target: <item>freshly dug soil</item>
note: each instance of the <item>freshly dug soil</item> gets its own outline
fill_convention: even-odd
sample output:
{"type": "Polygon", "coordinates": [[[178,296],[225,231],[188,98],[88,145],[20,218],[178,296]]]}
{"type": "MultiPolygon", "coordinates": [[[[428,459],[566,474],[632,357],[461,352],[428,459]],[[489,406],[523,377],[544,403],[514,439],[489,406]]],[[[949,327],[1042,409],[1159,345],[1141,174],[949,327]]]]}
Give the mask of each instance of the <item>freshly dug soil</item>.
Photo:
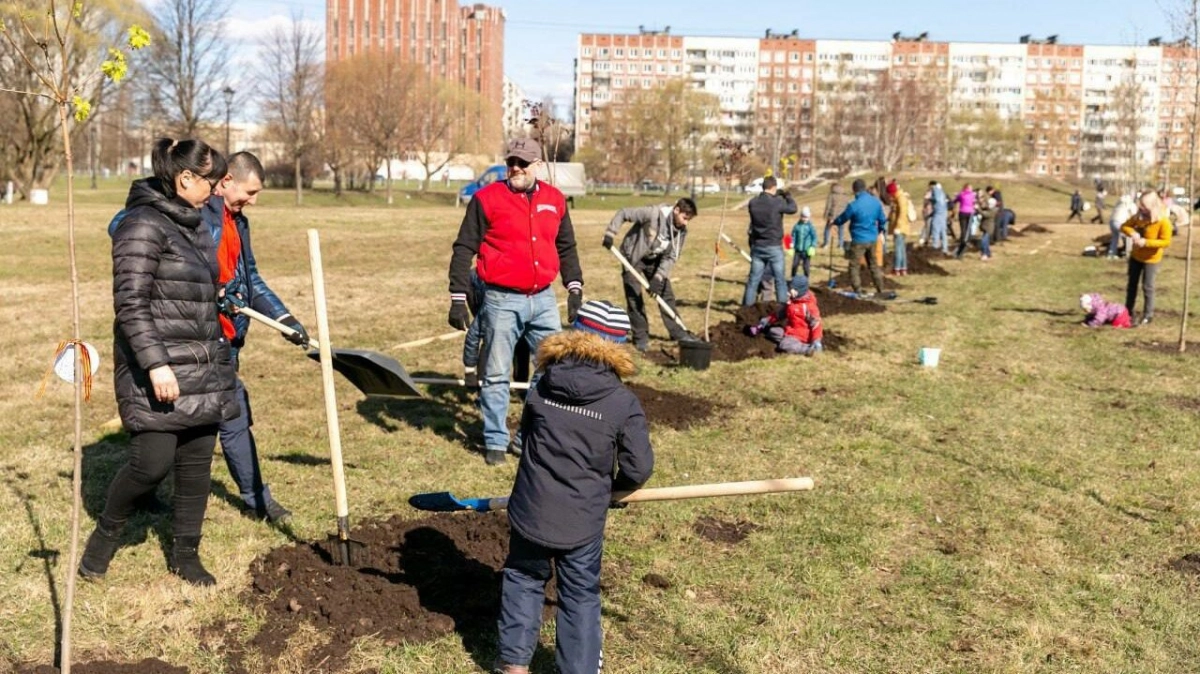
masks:
{"type": "Polygon", "coordinates": [[[714,405],[708,400],[682,394],[658,390],[641,384],[633,383],[628,386],[640,400],[647,419],[651,426],[664,425],[677,430],[682,430],[708,418],[712,411],[714,405]]]}
{"type": "Polygon", "coordinates": [[[817,296],[819,310],[823,318],[835,315],[884,313],[887,307],[878,302],[851,298],[823,287],[812,289],[817,296]]]}
{"type": "MultiPolygon", "coordinates": [[[[367,544],[359,560],[349,568],[333,564],[324,544],[304,543],[276,549],[252,563],[252,584],[245,597],[250,604],[262,606],[266,613],[263,629],[245,647],[272,663],[287,650],[287,642],[302,622],[310,622],[327,641],[304,653],[306,671],[337,671],[359,637],[373,634],[388,644],[427,642],[451,632],[479,634],[493,631],[499,603],[501,568],[507,552],[508,526],[504,512],[439,514],[415,520],[392,519],[361,524],[352,531],[352,538],[367,544]]],[[[247,672],[243,653],[231,652],[234,672],[247,672]]]]}
{"type": "Polygon", "coordinates": [[[747,521],[728,522],[709,516],[701,516],[693,523],[693,530],[699,535],[707,540],[719,543],[736,544],[741,542],[751,533],[759,528],[759,526],[747,521]]]}
{"type": "Polygon", "coordinates": [[[908,271],[910,275],[923,274],[942,276],[949,276],[950,272],[933,261],[946,259],[940,251],[929,248],[910,248],[908,254],[908,271]]]}
{"type": "MultiPolygon", "coordinates": [[[[710,332],[714,346],[712,357],[714,361],[736,362],[753,358],[771,358],[777,356],[776,345],[762,336],[751,336],[745,333],[745,327],[759,323],[762,318],[775,312],[778,306],[774,301],[742,307],[736,312],[736,321],[717,324],[710,332]]],[[[834,313],[875,313],[885,311],[884,306],[868,301],[854,300],[817,288],[818,304],[824,317],[830,314],[826,309],[826,299],[833,298],[830,305],[834,313]],[[848,310],[838,310],[843,307],[848,310]]],[[[837,334],[824,325],[823,345],[826,351],[836,352],[853,342],[848,338],[837,334]]]]}
{"type": "Polygon", "coordinates": [[[1038,233],[1050,233],[1050,230],[1036,223],[1032,223],[1018,230],[1023,234],[1038,233]]]}
{"type": "Polygon", "coordinates": [[[1200,342],[1196,342],[1190,341],[1186,342],[1186,349],[1184,353],[1180,354],[1178,348],[1178,342],[1174,341],[1170,342],[1162,342],[1153,341],[1149,342],[1128,342],[1126,346],[1152,352],[1178,356],[1193,356],[1200,355],[1200,342]]]}
{"type": "MultiPolygon", "coordinates": [[[[133,663],[120,663],[108,661],[102,661],[79,663],[71,663],[71,671],[80,674],[188,674],[190,670],[180,667],[176,667],[157,659],[148,658],[139,662],[133,663]]],[[[17,674],[58,674],[61,670],[50,665],[42,665],[30,668],[17,668],[17,674]]]]}
{"type": "Polygon", "coordinates": [[[1175,571],[1196,575],[1200,575],[1200,553],[1189,553],[1180,558],[1171,561],[1168,566],[1175,571]]]}

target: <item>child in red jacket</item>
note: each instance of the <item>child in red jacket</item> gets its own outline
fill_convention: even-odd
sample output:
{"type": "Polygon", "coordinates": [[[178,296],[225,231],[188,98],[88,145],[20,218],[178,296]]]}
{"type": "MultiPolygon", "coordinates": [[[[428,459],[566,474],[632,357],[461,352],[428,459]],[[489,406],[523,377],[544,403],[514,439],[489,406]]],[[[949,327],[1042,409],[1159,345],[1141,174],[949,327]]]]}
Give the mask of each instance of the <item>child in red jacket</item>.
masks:
{"type": "Polygon", "coordinates": [[[811,356],[823,350],[823,328],[815,295],[809,291],[807,276],[797,275],[791,280],[789,288],[789,301],[774,314],[764,318],[756,325],[750,328],[750,335],[756,335],[765,331],[768,338],[777,344],[778,351],[811,356]]]}

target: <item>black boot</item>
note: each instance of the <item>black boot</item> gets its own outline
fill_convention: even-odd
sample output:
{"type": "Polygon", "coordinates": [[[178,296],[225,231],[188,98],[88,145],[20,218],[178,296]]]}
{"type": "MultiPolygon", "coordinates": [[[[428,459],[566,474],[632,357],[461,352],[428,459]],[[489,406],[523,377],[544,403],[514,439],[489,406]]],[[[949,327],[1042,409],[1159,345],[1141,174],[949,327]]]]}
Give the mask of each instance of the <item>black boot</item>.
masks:
{"type": "Polygon", "coordinates": [[[85,550],[79,564],[78,571],[81,577],[94,580],[101,580],[106,573],[112,558],[120,543],[120,536],[124,523],[114,521],[102,516],[98,522],[96,528],[89,537],[85,550]]]}
{"type": "Polygon", "coordinates": [[[203,566],[198,555],[198,548],[201,538],[200,536],[175,537],[169,563],[170,571],[179,576],[189,583],[198,586],[210,586],[216,584],[216,580],[203,566]]]}

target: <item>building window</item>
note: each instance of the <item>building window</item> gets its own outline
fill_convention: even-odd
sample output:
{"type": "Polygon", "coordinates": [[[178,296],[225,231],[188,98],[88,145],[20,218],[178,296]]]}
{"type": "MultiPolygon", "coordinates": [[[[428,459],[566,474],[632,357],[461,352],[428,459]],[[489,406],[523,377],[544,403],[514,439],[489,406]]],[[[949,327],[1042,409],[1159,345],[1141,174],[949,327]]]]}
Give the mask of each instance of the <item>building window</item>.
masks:
{"type": "Polygon", "coordinates": [[[586,56],[591,56],[592,54],[592,48],[590,47],[584,47],[583,50],[583,55],[586,56]]]}
{"type": "Polygon", "coordinates": [[[622,49],[615,49],[614,54],[615,58],[620,58],[624,57],[624,50],[622,49]]]}

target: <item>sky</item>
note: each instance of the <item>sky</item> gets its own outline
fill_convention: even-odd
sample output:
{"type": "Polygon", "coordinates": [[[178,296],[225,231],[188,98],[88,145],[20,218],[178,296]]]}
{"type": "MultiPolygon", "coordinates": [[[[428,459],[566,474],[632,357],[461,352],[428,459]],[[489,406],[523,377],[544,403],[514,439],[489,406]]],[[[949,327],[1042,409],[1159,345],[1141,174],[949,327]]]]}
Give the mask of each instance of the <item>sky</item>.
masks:
{"type": "MultiPolygon", "coordinates": [[[[792,3],[737,2],[713,0],[610,0],[577,1],[493,0],[485,4],[501,6],[506,12],[505,74],[522,88],[526,98],[539,99],[550,94],[561,105],[570,103],[573,89],[573,65],[579,32],[637,33],[639,26],[655,30],[669,26],[671,34],[742,37],[761,37],[767,29],[786,34],[797,28],[802,38],[888,40],[897,30],[909,36],[928,31],[931,41],[1016,42],[1021,35],[1030,34],[1037,38],[1058,34],[1060,43],[1120,45],[1141,44],[1154,37],[1173,38],[1169,13],[1183,6],[1185,0],[1015,0],[969,4],[960,0],[916,0],[911,2],[866,0],[845,4],[823,0],[792,3]]],[[[232,13],[231,34],[248,39],[272,22],[285,22],[296,13],[323,26],[326,0],[236,0],[232,13]]]]}

